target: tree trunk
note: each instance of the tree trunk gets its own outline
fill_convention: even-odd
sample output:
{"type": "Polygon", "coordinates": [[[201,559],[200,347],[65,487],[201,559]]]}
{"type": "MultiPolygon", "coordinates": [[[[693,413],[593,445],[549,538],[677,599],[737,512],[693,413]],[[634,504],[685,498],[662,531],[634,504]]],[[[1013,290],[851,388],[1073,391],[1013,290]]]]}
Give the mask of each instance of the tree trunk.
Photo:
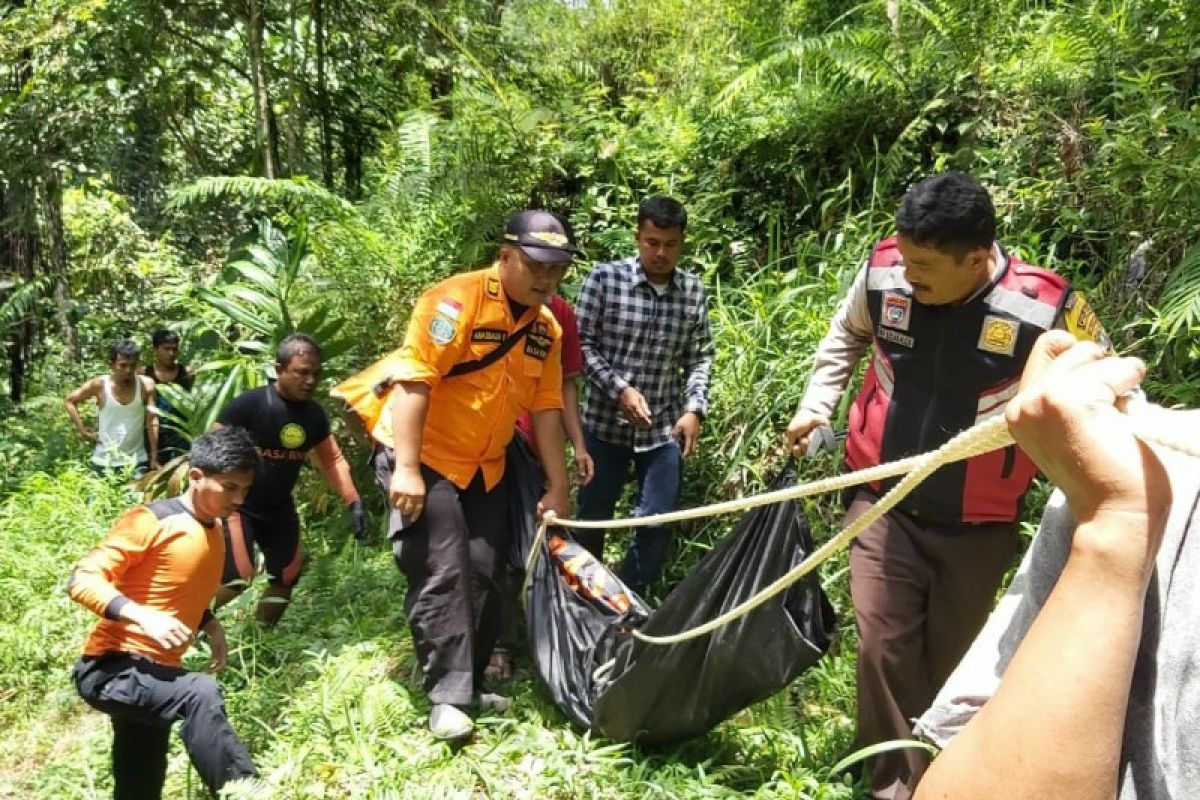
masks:
{"type": "Polygon", "coordinates": [[[308,37],[301,34],[299,16],[299,0],[289,0],[289,32],[287,49],[288,57],[288,84],[287,93],[289,100],[286,140],[287,148],[286,172],[291,175],[307,173],[307,157],[305,139],[305,132],[307,125],[306,107],[303,96],[303,77],[306,73],[308,37]]]}
{"type": "MultiPolygon", "coordinates": [[[[4,180],[0,180],[0,276],[10,276],[15,279],[13,288],[18,288],[35,279],[37,247],[34,183],[27,170],[15,169],[4,180]]],[[[9,390],[12,402],[17,405],[23,400],[27,369],[36,337],[36,315],[31,313],[0,333],[3,337],[8,358],[9,390]]],[[[16,62],[7,66],[7,85],[0,88],[7,92],[19,93],[32,76],[32,54],[25,49],[16,62]]],[[[15,9],[25,6],[23,0],[7,3],[15,9]]]]}
{"type": "Polygon", "coordinates": [[[166,172],[163,160],[163,137],[169,118],[148,94],[140,93],[134,98],[129,118],[133,128],[132,137],[122,137],[115,157],[114,182],[118,191],[132,199],[133,214],[141,226],[156,230],[160,227],[165,193],[161,178],[166,172]]]}
{"type": "Polygon", "coordinates": [[[316,69],[316,108],[319,120],[320,134],[321,166],[323,183],[327,189],[334,190],[333,157],[333,146],[330,119],[326,73],[325,9],[323,0],[312,0],[310,12],[314,34],[316,69]]]}
{"type": "Polygon", "coordinates": [[[77,332],[70,316],[69,269],[67,246],[62,214],[63,196],[61,177],[57,169],[50,169],[43,178],[42,211],[48,233],[48,247],[45,253],[49,272],[53,277],[53,294],[55,302],[55,315],[61,337],[70,358],[78,363],[82,355],[77,332]]]}
{"type": "MultiPolygon", "coordinates": [[[[37,238],[33,224],[33,192],[27,181],[13,180],[5,184],[0,182],[0,273],[10,274],[16,279],[15,286],[19,287],[36,278],[37,238]]],[[[36,318],[31,314],[10,327],[7,333],[6,349],[9,362],[9,389],[12,402],[18,405],[23,399],[26,374],[36,336],[36,318]]]]}
{"type": "Polygon", "coordinates": [[[257,137],[263,176],[273,180],[276,175],[276,165],[275,154],[277,150],[276,136],[272,120],[268,75],[263,52],[265,33],[265,11],[260,0],[247,0],[246,9],[247,51],[255,106],[257,137]]]}
{"type": "Polygon", "coordinates": [[[357,118],[350,113],[343,119],[342,144],[344,168],[344,190],[347,197],[352,200],[356,200],[361,197],[362,187],[362,165],[363,159],[361,130],[357,118]]]}

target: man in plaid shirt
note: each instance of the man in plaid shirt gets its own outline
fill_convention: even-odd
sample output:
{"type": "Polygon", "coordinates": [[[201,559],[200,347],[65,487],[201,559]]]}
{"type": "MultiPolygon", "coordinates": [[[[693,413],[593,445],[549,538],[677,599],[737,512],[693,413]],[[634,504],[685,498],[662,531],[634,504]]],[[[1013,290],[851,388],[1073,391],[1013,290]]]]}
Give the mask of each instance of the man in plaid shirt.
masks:
{"type": "MultiPolygon", "coordinates": [[[[584,282],[576,308],[589,390],[582,414],[587,445],[595,463],[594,479],[580,491],[579,514],[582,519],[610,519],[626,482],[629,464],[633,461],[639,486],[635,517],[673,511],[679,499],[683,460],[695,452],[702,418],[707,411],[709,379],[713,355],[706,294],[698,277],[676,268],[683,247],[687,216],[685,208],[675,199],[655,195],[639,206],[636,234],[638,255],[621,261],[598,264],[584,282]]],[[[671,539],[669,526],[638,528],[621,567],[620,579],[639,594],[661,573],[671,539]]],[[[576,538],[596,556],[603,555],[604,531],[578,530],[576,538]]]]}

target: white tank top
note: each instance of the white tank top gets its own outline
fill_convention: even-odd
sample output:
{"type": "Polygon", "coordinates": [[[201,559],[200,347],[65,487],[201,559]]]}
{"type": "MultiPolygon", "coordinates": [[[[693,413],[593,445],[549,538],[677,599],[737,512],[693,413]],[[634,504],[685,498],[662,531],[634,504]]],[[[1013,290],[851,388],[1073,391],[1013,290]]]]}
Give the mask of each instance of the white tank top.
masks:
{"type": "Polygon", "coordinates": [[[142,393],[141,378],[135,375],[135,395],[127,405],[119,403],[112,390],[111,376],[104,376],[102,380],[104,402],[99,409],[98,438],[91,461],[98,466],[112,468],[137,465],[148,461],[144,437],[146,408],[142,393]]]}

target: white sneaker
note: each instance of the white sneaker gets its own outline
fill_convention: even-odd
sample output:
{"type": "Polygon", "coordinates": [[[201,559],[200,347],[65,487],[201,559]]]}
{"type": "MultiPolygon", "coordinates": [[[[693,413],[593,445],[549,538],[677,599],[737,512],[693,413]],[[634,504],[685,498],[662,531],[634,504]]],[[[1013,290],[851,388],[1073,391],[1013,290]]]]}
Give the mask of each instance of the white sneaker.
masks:
{"type": "Polygon", "coordinates": [[[465,738],[473,732],[474,724],[470,717],[457,707],[449,704],[435,704],[431,710],[428,723],[431,734],[437,739],[450,740],[465,738]]]}

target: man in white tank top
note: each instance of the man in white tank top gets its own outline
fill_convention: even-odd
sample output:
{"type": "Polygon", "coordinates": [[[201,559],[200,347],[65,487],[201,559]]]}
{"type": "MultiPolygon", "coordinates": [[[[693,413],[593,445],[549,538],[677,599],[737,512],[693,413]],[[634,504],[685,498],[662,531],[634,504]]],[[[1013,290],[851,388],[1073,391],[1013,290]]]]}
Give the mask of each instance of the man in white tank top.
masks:
{"type": "Polygon", "coordinates": [[[138,477],[148,469],[158,469],[158,421],[155,415],[155,384],[152,378],[136,375],[140,349],[136,343],[126,338],[109,346],[109,374],[93,378],[69,394],[64,400],[67,412],[81,438],[95,445],[91,458],[91,465],[99,474],[104,475],[131,470],[138,477]],[[94,397],[99,409],[96,433],[89,430],[79,413],[78,404],[94,397]]]}

